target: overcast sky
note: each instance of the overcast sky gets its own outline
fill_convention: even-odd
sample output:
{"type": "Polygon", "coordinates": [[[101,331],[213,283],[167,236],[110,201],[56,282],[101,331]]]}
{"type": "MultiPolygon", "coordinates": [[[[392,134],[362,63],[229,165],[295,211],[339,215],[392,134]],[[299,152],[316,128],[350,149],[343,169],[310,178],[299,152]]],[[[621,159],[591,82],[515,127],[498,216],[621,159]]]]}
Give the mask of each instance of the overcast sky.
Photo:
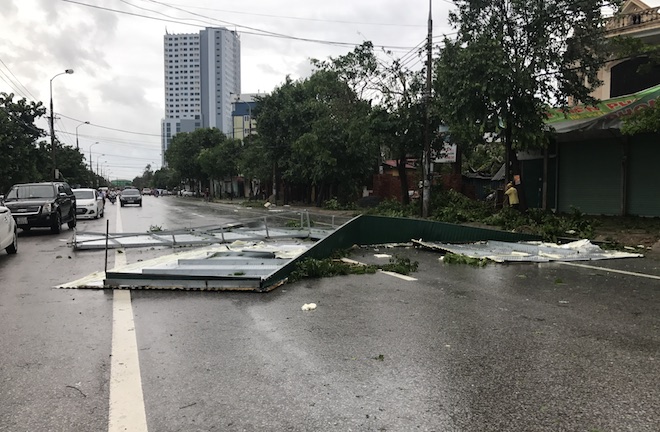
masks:
{"type": "MultiPolygon", "coordinates": [[[[112,178],[132,179],[142,173],[148,163],[156,170],[161,167],[160,122],[164,115],[163,40],[164,33],[196,33],[206,27],[226,27],[241,32],[242,93],[269,92],[282,83],[287,75],[297,79],[310,74],[309,58],[323,59],[349,52],[352,47],[266,36],[261,31],[273,32],[289,36],[355,45],[367,40],[392,49],[395,56],[411,58],[410,51],[425,39],[429,0],[251,0],[247,2],[207,0],[0,0],[2,10],[0,14],[0,91],[49,104],[49,82],[52,77],[68,68],[75,70],[74,75],[62,75],[52,80],[56,136],[67,145],[75,146],[77,129],[81,149],[89,162],[91,145],[94,170],[97,165],[112,178]]],[[[454,4],[449,0],[433,0],[434,35],[454,33],[447,23],[447,14],[454,4]]],[[[41,120],[37,125],[48,131],[47,120],[41,120]]],[[[660,6],[660,0],[648,0],[647,5],[660,6]]],[[[408,64],[415,66],[416,58],[408,64]]]]}
{"type": "MultiPolygon", "coordinates": [[[[55,75],[69,68],[74,69],[74,75],[62,75],[52,80],[56,136],[67,145],[75,146],[77,127],[80,147],[89,160],[91,144],[94,170],[98,164],[112,178],[132,178],[141,174],[148,163],[157,169],[161,166],[160,122],[164,115],[163,40],[164,33],[198,33],[202,28],[224,26],[241,32],[242,93],[269,92],[282,83],[287,75],[297,78],[310,75],[309,59],[340,55],[349,51],[351,47],[255,35],[261,30],[297,37],[355,44],[371,39],[376,45],[396,47],[395,55],[402,56],[425,39],[429,0],[336,0],[330,1],[288,0],[253,0],[246,2],[211,0],[1,0],[0,24],[3,36],[0,40],[0,91],[49,104],[49,81],[55,75]]],[[[451,32],[447,24],[447,14],[452,2],[435,0],[433,17],[436,34],[451,32]]],[[[38,126],[48,130],[47,120],[37,122],[38,126]]]]}

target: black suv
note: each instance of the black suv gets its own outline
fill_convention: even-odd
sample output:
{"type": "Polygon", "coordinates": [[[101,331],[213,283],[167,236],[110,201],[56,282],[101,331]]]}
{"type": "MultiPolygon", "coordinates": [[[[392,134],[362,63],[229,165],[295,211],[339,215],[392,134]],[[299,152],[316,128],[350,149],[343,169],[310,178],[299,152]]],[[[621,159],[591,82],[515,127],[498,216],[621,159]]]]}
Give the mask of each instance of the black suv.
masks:
{"type": "Polygon", "coordinates": [[[69,185],[64,182],[45,182],[41,183],[18,184],[13,186],[5,197],[5,206],[10,209],[18,227],[26,231],[34,227],[49,227],[53,233],[59,233],[63,223],[67,223],[72,230],[76,225],[76,199],[69,185]]]}

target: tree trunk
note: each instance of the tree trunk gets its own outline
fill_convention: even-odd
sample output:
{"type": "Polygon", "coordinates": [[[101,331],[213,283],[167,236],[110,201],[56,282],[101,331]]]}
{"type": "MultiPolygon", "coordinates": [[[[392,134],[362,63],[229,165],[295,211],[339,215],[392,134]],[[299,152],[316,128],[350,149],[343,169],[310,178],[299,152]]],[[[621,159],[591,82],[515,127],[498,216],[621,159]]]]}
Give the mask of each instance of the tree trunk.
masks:
{"type": "Polygon", "coordinates": [[[509,120],[507,118],[507,123],[504,136],[505,138],[505,184],[511,183],[511,164],[510,157],[512,150],[512,132],[511,132],[509,120]]]}
{"type": "Polygon", "coordinates": [[[324,184],[322,183],[320,184],[319,184],[317,188],[316,203],[316,207],[321,207],[324,190],[324,184]]]}
{"type": "Polygon", "coordinates": [[[234,177],[232,176],[230,176],[230,201],[233,201],[234,193],[233,181],[234,177]]]}
{"type": "Polygon", "coordinates": [[[288,205],[290,200],[291,190],[291,188],[289,182],[287,182],[283,181],[283,203],[284,205],[288,205]]]}
{"type": "Polygon", "coordinates": [[[527,211],[526,194],[525,196],[523,181],[521,173],[520,161],[518,159],[515,151],[512,147],[512,138],[511,121],[507,120],[505,132],[505,144],[508,163],[506,167],[506,172],[505,181],[507,182],[512,181],[518,193],[520,211],[527,211]],[[509,173],[513,174],[510,177],[509,173]]]}
{"type": "Polygon", "coordinates": [[[459,146],[457,146],[456,155],[456,162],[452,163],[451,186],[454,190],[458,192],[463,193],[462,170],[462,153],[459,146]]]}
{"type": "Polygon", "coordinates": [[[408,182],[406,166],[407,164],[407,157],[403,153],[397,161],[397,170],[399,174],[400,183],[402,196],[402,202],[404,205],[408,205],[410,201],[408,191],[408,182]]]}
{"type": "Polygon", "coordinates": [[[268,195],[270,196],[268,197],[273,196],[275,201],[277,200],[277,191],[278,193],[277,184],[277,163],[273,161],[272,185],[272,195],[268,195]]]}

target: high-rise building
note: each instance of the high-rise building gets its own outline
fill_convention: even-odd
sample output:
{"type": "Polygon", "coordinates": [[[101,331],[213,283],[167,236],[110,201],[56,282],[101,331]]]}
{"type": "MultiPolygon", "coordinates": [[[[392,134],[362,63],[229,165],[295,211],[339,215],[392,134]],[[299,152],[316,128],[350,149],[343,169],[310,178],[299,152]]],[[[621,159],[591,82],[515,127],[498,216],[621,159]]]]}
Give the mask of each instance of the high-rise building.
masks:
{"type": "Polygon", "coordinates": [[[236,32],[223,28],[207,28],[196,34],[165,34],[164,41],[165,116],[161,125],[163,167],[166,165],[164,156],[173,136],[179,132],[191,132],[200,128],[216,127],[227,135],[232,134],[232,95],[240,94],[240,38],[236,32]]]}

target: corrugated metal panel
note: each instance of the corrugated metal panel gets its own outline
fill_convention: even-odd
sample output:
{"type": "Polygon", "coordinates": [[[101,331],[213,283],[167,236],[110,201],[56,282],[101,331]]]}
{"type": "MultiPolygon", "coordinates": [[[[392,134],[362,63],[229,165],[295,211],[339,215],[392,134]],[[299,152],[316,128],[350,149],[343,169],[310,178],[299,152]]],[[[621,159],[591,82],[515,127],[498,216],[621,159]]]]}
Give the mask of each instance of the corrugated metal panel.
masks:
{"type": "Polygon", "coordinates": [[[409,242],[413,239],[453,243],[495,240],[516,242],[520,241],[541,240],[538,236],[422,220],[362,215],[351,220],[309,248],[302,240],[295,244],[259,244],[252,247],[238,245],[232,246],[218,246],[157,259],[151,263],[107,272],[104,287],[160,288],[171,289],[214,289],[268,291],[277,286],[290,275],[298,261],[308,257],[319,259],[327,258],[335,251],[348,248],[356,244],[361,245],[409,242]],[[276,260],[272,258],[281,253],[285,253],[284,259],[276,260]]]}
{"type": "MultiPolygon", "coordinates": [[[[304,252],[309,247],[301,241],[295,244],[269,243],[258,242],[252,243],[241,242],[231,245],[217,245],[170,255],[149,260],[138,265],[131,265],[109,271],[105,275],[104,286],[113,288],[128,287],[135,288],[190,289],[237,290],[249,290],[260,291],[265,278],[275,272],[293,258],[304,252]]],[[[95,287],[89,284],[77,284],[81,287],[95,287]]]]}
{"type": "Polygon", "coordinates": [[[623,145],[614,139],[610,140],[588,141],[576,143],[562,143],[560,147],[558,208],[560,212],[570,212],[573,206],[586,214],[593,214],[616,215],[621,214],[621,190],[622,184],[621,177],[623,153],[623,145]]]}
{"type": "Polygon", "coordinates": [[[458,243],[494,240],[515,242],[520,241],[540,241],[541,237],[533,235],[524,234],[423,220],[366,215],[362,215],[353,219],[337,230],[318,242],[310,249],[284,266],[265,280],[262,288],[266,289],[270,286],[277,284],[288,276],[295,268],[296,262],[309,257],[320,259],[330,256],[334,251],[348,248],[356,244],[360,245],[410,242],[413,238],[448,243],[458,243]]]}
{"type": "Polygon", "coordinates": [[[657,135],[650,136],[647,135],[643,136],[637,136],[631,139],[632,144],[630,149],[629,160],[628,209],[628,213],[632,215],[649,216],[660,216],[660,183],[658,180],[658,163],[660,163],[660,144],[657,135]]]}
{"type": "Polygon", "coordinates": [[[562,245],[552,243],[534,242],[521,242],[517,243],[492,241],[466,244],[448,244],[437,242],[413,242],[421,246],[435,250],[444,251],[479,259],[489,259],[496,262],[516,262],[585,261],[639,257],[643,257],[643,254],[604,250],[587,240],[580,240],[562,245]]]}

